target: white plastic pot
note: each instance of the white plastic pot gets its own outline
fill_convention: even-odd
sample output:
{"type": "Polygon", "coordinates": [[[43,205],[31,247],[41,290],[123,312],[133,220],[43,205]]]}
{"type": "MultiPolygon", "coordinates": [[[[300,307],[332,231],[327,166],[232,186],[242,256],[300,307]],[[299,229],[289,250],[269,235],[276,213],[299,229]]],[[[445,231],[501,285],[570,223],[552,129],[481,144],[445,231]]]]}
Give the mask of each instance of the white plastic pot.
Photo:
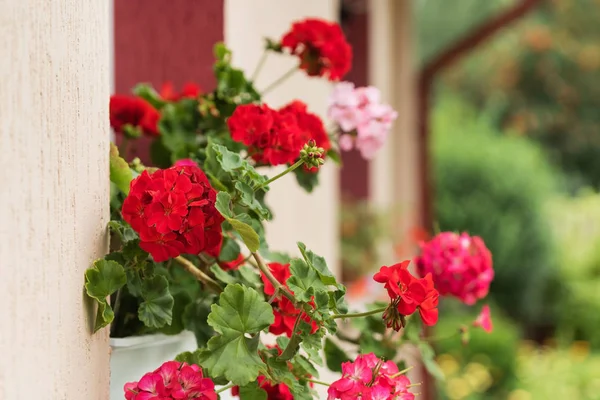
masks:
{"type": "MultiPolygon", "coordinates": [[[[110,400],[125,400],[123,386],[128,382],[137,381],[146,373],[154,370],[167,361],[173,360],[178,354],[187,351],[195,351],[197,347],[195,336],[192,332],[185,331],[177,335],[168,335],[158,334],[121,338],[110,338],[110,344],[112,350],[110,364],[111,369],[110,384],[110,400]]],[[[238,399],[230,395],[230,390],[220,394],[222,400],[229,400],[238,399]]]]}

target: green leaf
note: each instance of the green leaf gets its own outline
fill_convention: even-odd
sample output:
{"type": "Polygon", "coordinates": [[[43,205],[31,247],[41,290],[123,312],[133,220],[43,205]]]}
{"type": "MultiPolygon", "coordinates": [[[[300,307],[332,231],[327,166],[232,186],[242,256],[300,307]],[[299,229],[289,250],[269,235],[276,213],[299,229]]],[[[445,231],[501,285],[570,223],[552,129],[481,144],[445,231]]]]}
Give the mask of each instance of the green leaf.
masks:
{"type": "Polygon", "coordinates": [[[179,354],[175,357],[175,361],[181,362],[185,362],[189,364],[194,364],[198,365],[198,357],[200,353],[200,350],[197,350],[193,352],[187,351],[179,354]]]}
{"type": "Polygon", "coordinates": [[[445,377],[443,372],[438,364],[435,360],[435,353],[432,347],[428,343],[422,342],[418,344],[418,348],[421,353],[423,363],[430,375],[439,380],[444,382],[445,377]]]}
{"type": "Polygon", "coordinates": [[[304,349],[311,360],[319,365],[323,365],[323,361],[320,354],[323,344],[324,329],[318,329],[315,333],[311,333],[312,327],[307,321],[301,320],[298,325],[298,330],[301,331],[302,340],[301,347],[304,349]]]}
{"type": "Polygon", "coordinates": [[[332,149],[330,149],[326,154],[327,158],[331,159],[333,162],[340,166],[342,166],[342,161],[340,153],[332,149]]]}
{"type": "Polygon", "coordinates": [[[228,219],[228,221],[240,236],[243,241],[248,248],[251,252],[255,252],[259,250],[260,244],[260,239],[258,235],[251,226],[237,219],[228,219]]]}
{"type": "Polygon", "coordinates": [[[205,347],[209,339],[215,335],[215,331],[206,323],[206,321],[210,312],[210,307],[205,301],[197,300],[187,305],[185,309],[182,317],[185,328],[194,333],[198,347],[205,347]]]}
{"type": "Polygon", "coordinates": [[[303,168],[298,168],[294,170],[295,177],[298,183],[306,192],[311,193],[318,184],[318,173],[305,171],[303,168]]]}
{"type": "Polygon", "coordinates": [[[238,281],[235,278],[222,269],[216,264],[213,264],[210,268],[211,272],[212,272],[216,279],[227,284],[234,284],[238,281]]]}
{"type": "Polygon", "coordinates": [[[351,360],[349,356],[333,342],[330,338],[326,338],[324,348],[326,363],[328,369],[334,372],[341,372],[341,364],[351,360]]]}
{"type": "Polygon", "coordinates": [[[311,251],[306,249],[306,247],[303,243],[299,242],[297,244],[304,259],[308,265],[316,271],[319,276],[322,283],[326,285],[331,285],[335,286],[339,288],[344,286],[339,284],[327,266],[326,262],[324,258],[315,254],[311,251]]]}
{"type": "Polygon", "coordinates": [[[224,262],[228,262],[236,260],[240,254],[241,250],[239,245],[237,241],[229,237],[224,237],[223,244],[219,256],[219,261],[224,262]]]}
{"type": "Polygon", "coordinates": [[[215,57],[218,61],[222,61],[226,60],[227,57],[231,55],[231,52],[226,46],[223,42],[219,42],[215,44],[213,48],[213,52],[215,57]]]}
{"type": "Polygon", "coordinates": [[[231,197],[229,193],[222,191],[217,193],[215,207],[226,219],[230,219],[234,217],[231,208],[231,197]]]}
{"type": "Polygon", "coordinates": [[[87,295],[98,303],[98,310],[94,327],[95,332],[111,323],[114,318],[114,313],[107,301],[108,296],[115,292],[125,285],[127,278],[123,267],[118,262],[101,259],[95,261],[92,267],[85,272],[85,287],[87,295]]]}
{"type": "Polygon", "coordinates": [[[239,396],[240,400],[267,400],[267,392],[266,392],[258,386],[258,382],[252,382],[248,384],[239,388],[239,396]]]}
{"type": "Polygon", "coordinates": [[[257,379],[260,372],[264,370],[265,366],[258,353],[258,346],[260,337],[259,332],[266,328],[274,322],[274,315],[271,307],[257,291],[237,284],[227,286],[220,296],[219,303],[211,306],[211,312],[208,318],[208,324],[214,328],[220,335],[210,339],[206,349],[201,352],[199,359],[200,365],[208,370],[210,376],[223,376],[233,383],[242,386],[257,379]]]}
{"type": "Polygon", "coordinates": [[[298,353],[291,361],[293,366],[294,371],[297,376],[318,378],[319,374],[317,370],[313,365],[309,359],[298,353]]]}
{"type": "Polygon", "coordinates": [[[174,298],[170,293],[168,280],[163,276],[152,276],[154,277],[144,279],[141,292],[143,300],[138,309],[138,317],[148,328],[161,328],[166,325],[170,325],[172,321],[172,314],[174,302],[174,298]]]}
{"type": "Polygon", "coordinates": [[[119,156],[119,151],[117,147],[112,143],[110,143],[110,181],[114,183],[124,194],[129,195],[130,183],[133,178],[131,169],[125,160],[119,156]]]}
{"type": "Polygon", "coordinates": [[[310,301],[317,291],[325,291],[328,289],[321,281],[319,276],[315,270],[309,267],[305,261],[300,259],[293,259],[290,263],[290,269],[291,275],[287,282],[290,289],[299,301],[308,302],[310,301]]]}
{"type": "Polygon", "coordinates": [[[180,292],[173,295],[174,300],[174,304],[172,310],[172,321],[170,325],[166,325],[162,328],[161,328],[160,332],[169,335],[174,335],[179,333],[183,331],[185,327],[183,316],[185,311],[187,307],[191,302],[191,298],[186,292],[180,292]]]}
{"type": "Polygon", "coordinates": [[[137,233],[127,224],[122,221],[110,220],[108,226],[110,231],[116,233],[119,237],[122,244],[125,244],[131,241],[139,239],[137,233]]]}
{"type": "Polygon", "coordinates": [[[136,85],[133,89],[133,93],[138,96],[149,102],[154,108],[159,109],[163,107],[165,103],[158,93],[157,93],[155,89],[147,84],[140,83],[136,85]]]}
{"type": "Polygon", "coordinates": [[[256,288],[262,285],[262,281],[259,274],[255,268],[245,265],[239,268],[238,270],[243,281],[253,288],[256,288]]]}

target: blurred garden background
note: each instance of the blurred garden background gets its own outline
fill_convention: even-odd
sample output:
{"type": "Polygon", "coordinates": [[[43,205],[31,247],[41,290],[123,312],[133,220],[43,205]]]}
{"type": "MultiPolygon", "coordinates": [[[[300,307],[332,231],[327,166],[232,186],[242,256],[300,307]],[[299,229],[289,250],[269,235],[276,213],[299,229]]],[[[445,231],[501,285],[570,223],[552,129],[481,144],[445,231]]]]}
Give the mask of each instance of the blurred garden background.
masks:
{"type": "MultiPolygon", "coordinates": [[[[496,274],[490,296],[495,333],[472,332],[469,346],[463,346],[458,338],[438,342],[439,362],[447,378],[438,387],[440,399],[485,399],[540,400],[550,399],[595,400],[600,398],[600,216],[600,0],[547,0],[474,48],[436,78],[431,97],[431,132],[430,149],[434,187],[434,222],[440,231],[465,231],[482,237],[492,252],[496,274]]],[[[516,0],[414,0],[414,24],[418,62],[423,66],[473,29],[514,4],[516,0]]],[[[367,272],[364,265],[377,265],[377,242],[390,218],[357,202],[346,202],[342,214],[342,254],[345,279],[350,281],[367,272]],[[369,231],[360,228],[374,222],[369,231]]],[[[464,308],[445,299],[443,305],[454,317],[442,317],[435,336],[453,332],[465,317],[464,308]]]]}

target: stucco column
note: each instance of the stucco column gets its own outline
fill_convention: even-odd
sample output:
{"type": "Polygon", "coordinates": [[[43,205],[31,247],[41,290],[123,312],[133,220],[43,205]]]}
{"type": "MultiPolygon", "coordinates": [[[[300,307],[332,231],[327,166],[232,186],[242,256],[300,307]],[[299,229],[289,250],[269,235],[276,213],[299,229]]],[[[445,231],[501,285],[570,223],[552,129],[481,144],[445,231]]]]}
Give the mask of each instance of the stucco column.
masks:
{"type": "Polygon", "coordinates": [[[107,400],[109,384],[109,360],[108,329],[92,335],[93,316],[91,306],[84,298],[84,271],[97,258],[107,250],[105,227],[108,217],[108,145],[109,137],[108,114],[109,83],[108,60],[108,2],[102,1],[60,0],[0,0],[0,150],[0,284],[0,399],[15,400],[35,398],[107,400]]]}
{"type": "MultiPolygon", "coordinates": [[[[303,241],[308,248],[325,257],[331,270],[337,272],[339,251],[338,216],[338,167],[329,161],[319,173],[320,185],[313,193],[307,194],[298,185],[292,173],[273,184],[267,200],[272,207],[275,219],[267,225],[267,237],[270,245],[274,250],[287,251],[299,256],[295,241],[303,241]]],[[[292,22],[308,17],[315,17],[336,21],[338,10],[338,0],[304,0],[300,1],[282,0],[225,0],[225,40],[233,52],[233,63],[251,74],[256,66],[262,53],[265,37],[279,39],[290,27],[292,22]]],[[[266,96],[266,102],[273,107],[278,107],[298,98],[308,104],[309,110],[324,117],[331,86],[327,80],[307,77],[305,73],[299,71],[266,96]]],[[[296,57],[270,54],[256,82],[256,86],[260,91],[299,62],[296,57]]],[[[274,174],[284,169],[280,168],[270,173],[274,174]]]]}

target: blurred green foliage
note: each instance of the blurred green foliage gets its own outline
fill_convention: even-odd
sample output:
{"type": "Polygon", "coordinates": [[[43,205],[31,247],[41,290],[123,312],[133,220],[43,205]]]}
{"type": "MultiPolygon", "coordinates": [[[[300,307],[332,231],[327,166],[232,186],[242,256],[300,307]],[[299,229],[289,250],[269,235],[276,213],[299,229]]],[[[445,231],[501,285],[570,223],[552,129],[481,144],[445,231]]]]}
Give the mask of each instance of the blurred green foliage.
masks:
{"type": "Polygon", "coordinates": [[[538,330],[552,327],[556,324],[557,306],[561,293],[556,257],[547,216],[544,211],[544,200],[554,195],[557,185],[553,171],[537,146],[523,138],[498,134],[485,115],[477,115],[475,111],[453,96],[442,96],[436,105],[433,120],[433,141],[435,192],[435,215],[441,231],[462,231],[481,236],[492,253],[496,276],[491,287],[491,297],[513,318],[523,325],[530,336],[535,336],[538,330]]]}
{"type": "MultiPolygon", "coordinates": [[[[569,173],[569,183],[573,191],[588,184],[600,189],[600,118],[598,110],[600,95],[600,27],[598,21],[600,2],[596,0],[553,0],[544,2],[536,10],[483,44],[445,73],[439,83],[444,87],[460,93],[477,109],[492,113],[492,124],[531,137],[543,145],[551,160],[569,173]]],[[[427,0],[429,15],[422,12],[419,28],[420,46],[426,48],[442,48],[447,41],[444,35],[439,35],[440,26],[427,22],[435,19],[432,15],[451,20],[447,29],[452,32],[451,26],[469,26],[476,17],[446,12],[445,0],[427,0]]],[[[487,8],[497,10],[502,0],[485,1],[487,8]]],[[[484,12],[472,7],[473,14],[484,12]]]]}
{"type": "Polygon", "coordinates": [[[555,237],[558,244],[560,266],[563,284],[568,288],[567,295],[562,298],[560,317],[557,333],[560,341],[567,343],[576,340],[584,340],[589,342],[594,349],[600,350],[600,337],[598,333],[600,329],[600,195],[590,191],[585,191],[574,197],[559,197],[549,202],[548,207],[555,237]]]}

